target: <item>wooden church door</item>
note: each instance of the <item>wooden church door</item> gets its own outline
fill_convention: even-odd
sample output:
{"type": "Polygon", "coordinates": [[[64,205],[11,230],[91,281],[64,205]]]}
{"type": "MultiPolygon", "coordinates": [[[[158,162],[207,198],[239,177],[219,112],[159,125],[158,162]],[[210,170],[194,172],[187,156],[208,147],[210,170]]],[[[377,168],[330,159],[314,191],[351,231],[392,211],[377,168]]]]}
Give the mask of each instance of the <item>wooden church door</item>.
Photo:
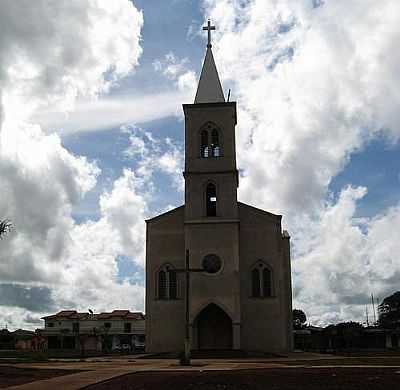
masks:
{"type": "Polygon", "coordinates": [[[199,349],[208,350],[216,350],[214,349],[225,350],[232,349],[232,322],[229,316],[220,308],[214,304],[210,304],[204,309],[200,313],[197,318],[198,338],[198,345],[199,349]]]}

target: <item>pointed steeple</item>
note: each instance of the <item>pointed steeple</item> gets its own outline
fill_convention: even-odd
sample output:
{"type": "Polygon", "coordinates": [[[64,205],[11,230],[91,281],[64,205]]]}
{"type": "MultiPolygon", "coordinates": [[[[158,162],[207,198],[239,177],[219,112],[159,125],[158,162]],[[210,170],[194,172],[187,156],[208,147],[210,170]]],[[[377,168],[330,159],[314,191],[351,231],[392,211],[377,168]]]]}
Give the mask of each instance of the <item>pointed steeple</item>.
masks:
{"type": "Polygon", "coordinates": [[[215,27],[210,25],[212,24],[208,20],[208,25],[202,29],[208,31],[208,41],[206,54],[202,69],[198,86],[194,103],[206,103],[225,102],[224,96],[214,59],[212,52],[211,37],[211,30],[215,30],[215,27]]]}

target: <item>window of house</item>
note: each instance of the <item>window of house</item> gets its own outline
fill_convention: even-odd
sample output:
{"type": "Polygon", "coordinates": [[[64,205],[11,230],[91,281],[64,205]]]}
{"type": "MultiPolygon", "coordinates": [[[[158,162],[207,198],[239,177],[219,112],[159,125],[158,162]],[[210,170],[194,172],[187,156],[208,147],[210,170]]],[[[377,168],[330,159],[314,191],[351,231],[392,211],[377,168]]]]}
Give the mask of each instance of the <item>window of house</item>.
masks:
{"type": "Polygon", "coordinates": [[[53,322],[49,322],[48,324],[47,322],[47,327],[51,328],[54,327],[54,323],[53,322]]]}
{"type": "Polygon", "coordinates": [[[73,323],[72,326],[72,331],[75,333],[79,333],[79,325],[81,324],[77,323],[73,323]]]}
{"type": "Polygon", "coordinates": [[[131,323],[124,323],[124,332],[127,333],[131,333],[132,325],[131,323]]]}
{"type": "Polygon", "coordinates": [[[206,215],[209,216],[216,216],[217,214],[217,200],[216,187],[213,183],[209,183],[206,188],[206,215]]]}
{"type": "Polygon", "coordinates": [[[177,274],[174,270],[172,266],[168,265],[164,265],[158,272],[157,276],[157,280],[158,290],[157,295],[158,299],[163,299],[167,300],[178,299],[178,285],[177,274]]]}
{"type": "Polygon", "coordinates": [[[251,280],[252,286],[251,284],[252,297],[272,297],[272,273],[270,268],[263,262],[259,260],[256,264],[251,271],[251,280]]]}
{"type": "Polygon", "coordinates": [[[111,323],[110,322],[106,322],[105,324],[104,322],[104,328],[106,329],[110,329],[111,327],[111,323]]]}

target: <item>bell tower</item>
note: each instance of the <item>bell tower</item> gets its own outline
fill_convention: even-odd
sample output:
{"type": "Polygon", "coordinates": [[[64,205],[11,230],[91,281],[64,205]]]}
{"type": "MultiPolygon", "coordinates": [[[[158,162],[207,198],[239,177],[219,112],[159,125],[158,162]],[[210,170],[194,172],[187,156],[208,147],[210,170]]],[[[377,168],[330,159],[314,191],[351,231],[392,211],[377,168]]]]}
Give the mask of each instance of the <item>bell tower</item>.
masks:
{"type": "Polygon", "coordinates": [[[231,331],[232,339],[225,347],[236,349],[240,348],[240,291],[239,268],[239,222],[237,196],[238,180],[238,173],[236,165],[235,130],[236,120],[236,102],[226,102],[223,92],[212,52],[211,33],[215,28],[209,23],[203,29],[208,31],[208,43],[194,104],[183,104],[185,118],[185,213],[184,217],[185,249],[189,249],[191,266],[196,267],[205,267],[205,262],[210,261],[212,272],[193,275],[190,294],[191,298],[190,319],[192,327],[192,344],[194,349],[204,348],[198,338],[200,333],[202,340],[206,340],[205,331],[198,329],[198,324],[205,322],[199,316],[199,312],[209,305],[215,305],[229,317],[232,325],[231,331]]]}
{"type": "Polygon", "coordinates": [[[213,217],[220,220],[238,218],[237,203],[238,171],[236,165],[235,129],[237,121],[236,114],[236,102],[226,102],[223,93],[212,51],[210,32],[214,28],[208,21],[208,26],[203,28],[208,30],[209,38],[207,49],[194,104],[184,104],[183,108],[185,116],[185,214],[186,219],[201,219],[213,217]]]}

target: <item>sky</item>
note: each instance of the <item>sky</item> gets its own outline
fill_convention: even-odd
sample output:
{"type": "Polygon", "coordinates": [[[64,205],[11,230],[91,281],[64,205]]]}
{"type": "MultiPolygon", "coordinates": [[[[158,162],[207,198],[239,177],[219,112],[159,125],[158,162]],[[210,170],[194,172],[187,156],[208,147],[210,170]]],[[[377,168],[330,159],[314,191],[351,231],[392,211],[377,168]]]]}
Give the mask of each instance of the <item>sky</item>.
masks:
{"type": "Polygon", "coordinates": [[[184,152],[182,104],[193,102],[206,46],[206,37],[201,28],[209,17],[217,28],[213,35],[213,51],[223,88],[238,103],[237,157],[240,174],[239,200],[283,216],[283,228],[291,233],[294,307],[303,309],[314,326],[351,320],[363,322],[372,292],[378,301],[399,289],[400,265],[398,232],[400,228],[400,75],[400,54],[396,47],[400,37],[400,3],[396,0],[377,2],[373,0],[133,0],[59,0],[55,1],[3,0],[0,4],[0,217],[12,220],[15,228],[0,242],[0,327],[33,329],[43,325],[40,317],[65,309],[104,311],[115,309],[144,310],[145,219],[182,204],[184,196],[183,168],[184,152]]]}

